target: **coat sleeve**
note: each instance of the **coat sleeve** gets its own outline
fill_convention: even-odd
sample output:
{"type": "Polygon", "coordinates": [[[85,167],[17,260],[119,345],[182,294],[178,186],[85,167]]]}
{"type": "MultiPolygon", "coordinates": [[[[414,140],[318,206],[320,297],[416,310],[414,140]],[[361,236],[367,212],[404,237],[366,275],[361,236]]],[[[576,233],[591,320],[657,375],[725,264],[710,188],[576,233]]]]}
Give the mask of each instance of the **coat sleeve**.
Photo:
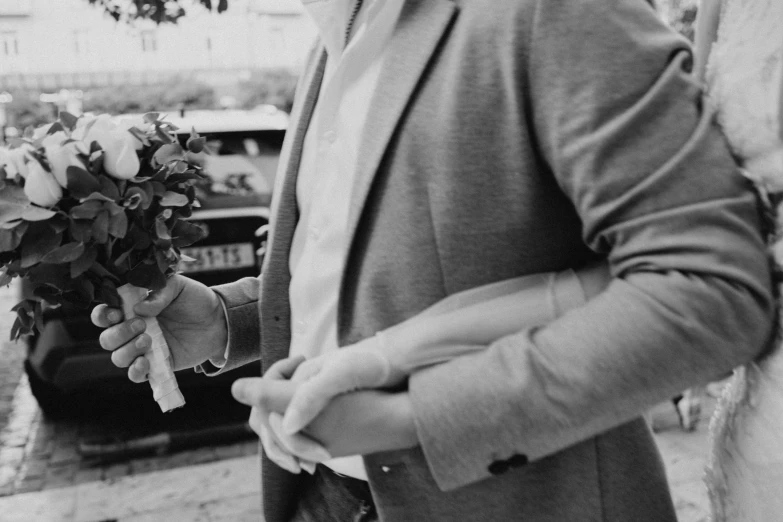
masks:
{"type": "Polygon", "coordinates": [[[500,339],[484,351],[415,373],[408,383],[418,435],[431,472],[441,489],[448,490],[489,477],[495,461],[517,466],[551,455],[639,416],[646,409],[688,387],[721,377],[734,367],[754,358],[769,344],[773,312],[770,273],[754,195],[736,167],[724,140],[701,102],[701,90],[691,74],[692,54],[688,42],[667,28],[644,0],[584,0],[579,2],[540,0],[530,18],[529,48],[518,55],[528,73],[523,85],[532,107],[532,125],[542,156],[581,217],[585,244],[607,256],[613,277],[608,289],[595,299],[549,324],[500,339]]]}
{"type": "Polygon", "coordinates": [[[224,365],[217,367],[208,361],[196,367],[196,371],[211,376],[217,375],[260,359],[260,329],[259,300],[260,278],[246,277],[235,282],[211,287],[222,299],[224,305],[229,333],[229,341],[226,353],[227,357],[224,365]]]}

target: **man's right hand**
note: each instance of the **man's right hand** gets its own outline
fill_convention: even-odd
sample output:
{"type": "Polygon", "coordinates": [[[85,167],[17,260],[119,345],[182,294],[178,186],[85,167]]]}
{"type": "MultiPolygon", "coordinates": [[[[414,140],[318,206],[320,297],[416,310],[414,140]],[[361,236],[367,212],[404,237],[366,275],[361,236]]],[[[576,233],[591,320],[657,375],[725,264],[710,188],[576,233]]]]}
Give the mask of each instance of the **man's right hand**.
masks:
{"type": "MultiPolygon", "coordinates": [[[[134,310],[139,316],[156,317],[170,349],[174,371],[189,368],[202,363],[209,359],[221,360],[229,337],[223,308],[219,296],[207,286],[178,274],[169,278],[166,286],[135,306],[134,310]]],[[[103,348],[112,352],[112,362],[119,367],[127,367],[129,379],[134,382],[145,382],[150,368],[146,358],[141,357],[149,350],[151,339],[145,332],[145,321],[140,318],[124,321],[122,310],[98,304],[92,311],[91,317],[93,324],[106,329],[100,336],[99,342],[103,348]]]]}

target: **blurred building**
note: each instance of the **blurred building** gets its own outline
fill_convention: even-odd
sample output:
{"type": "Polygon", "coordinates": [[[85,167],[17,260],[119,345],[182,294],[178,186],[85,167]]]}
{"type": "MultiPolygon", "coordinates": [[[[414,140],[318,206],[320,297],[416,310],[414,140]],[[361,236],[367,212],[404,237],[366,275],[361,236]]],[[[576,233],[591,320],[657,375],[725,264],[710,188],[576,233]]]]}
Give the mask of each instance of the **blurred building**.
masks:
{"type": "Polygon", "coordinates": [[[85,0],[0,0],[0,90],[27,89],[41,90],[80,89],[118,85],[157,83],[172,77],[193,77],[211,84],[229,83],[246,78],[256,70],[285,68],[297,72],[315,35],[314,26],[304,14],[299,0],[231,0],[228,11],[219,15],[196,5],[188,8],[188,14],[177,23],[158,27],[153,22],[119,23],[85,0]]]}

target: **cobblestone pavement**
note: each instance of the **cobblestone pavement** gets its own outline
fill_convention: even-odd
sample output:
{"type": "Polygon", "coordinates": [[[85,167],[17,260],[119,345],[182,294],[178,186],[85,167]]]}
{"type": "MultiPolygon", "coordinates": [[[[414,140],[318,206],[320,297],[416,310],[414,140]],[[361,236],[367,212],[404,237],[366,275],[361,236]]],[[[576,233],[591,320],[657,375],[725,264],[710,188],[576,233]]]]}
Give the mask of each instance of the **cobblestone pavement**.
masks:
{"type": "MultiPolygon", "coordinates": [[[[188,397],[188,407],[163,417],[148,395],[134,397],[122,402],[122,407],[93,417],[55,422],[45,417],[38,408],[23,370],[24,348],[22,343],[0,342],[0,497],[88,483],[95,481],[113,481],[125,476],[189,466],[257,454],[257,442],[251,433],[242,429],[248,414],[247,408],[237,404],[227,396],[227,390],[208,390],[188,397]],[[200,433],[210,429],[220,431],[212,440],[181,443],[178,449],[171,444],[131,455],[85,456],[80,451],[85,443],[99,441],[111,443],[170,432],[174,434],[173,444],[177,442],[176,435],[200,433]],[[211,411],[209,420],[199,411],[211,411]]],[[[15,316],[10,310],[17,300],[16,287],[0,287],[0,339],[7,339],[15,316]]]]}
{"type": "MultiPolygon", "coordinates": [[[[22,376],[12,400],[13,411],[6,426],[0,434],[0,496],[23,493],[105,480],[115,480],[124,476],[194,465],[223,459],[257,454],[257,441],[241,427],[246,415],[239,413],[232,415],[231,424],[223,424],[237,427],[221,434],[230,437],[230,443],[218,438],[189,445],[193,447],[176,451],[162,441],[160,446],[127,454],[84,455],[85,444],[99,440],[104,444],[157,436],[162,432],[150,432],[150,422],[142,429],[137,427],[144,414],[161,416],[152,408],[146,409],[139,405],[123,405],[123,409],[95,419],[54,421],[45,418],[40,412],[27,384],[26,376],[22,376]]],[[[177,433],[197,433],[201,430],[213,430],[229,418],[225,415],[210,419],[209,423],[199,422],[197,431],[186,427],[194,426],[193,419],[198,417],[199,403],[190,399],[192,409],[188,412],[180,412],[171,424],[175,442],[177,433]]]]}

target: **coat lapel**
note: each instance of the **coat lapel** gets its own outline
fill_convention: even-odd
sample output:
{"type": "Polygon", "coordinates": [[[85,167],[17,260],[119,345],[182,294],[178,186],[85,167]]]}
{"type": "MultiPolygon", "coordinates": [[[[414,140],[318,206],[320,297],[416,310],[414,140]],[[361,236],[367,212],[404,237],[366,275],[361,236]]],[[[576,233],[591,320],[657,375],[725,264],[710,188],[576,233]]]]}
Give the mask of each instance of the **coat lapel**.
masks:
{"type": "Polygon", "coordinates": [[[371,102],[363,139],[359,147],[356,180],[351,198],[347,232],[352,245],[361,213],[374,178],[390,140],[419,80],[456,12],[456,5],[451,0],[407,0],[403,8],[396,28],[389,43],[375,93],[371,102]]]}
{"type": "Polygon", "coordinates": [[[264,368],[287,356],[288,350],[288,337],[290,333],[290,314],[287,306],[281,306],[286,300],[290,283],[289,260],[290,249],[299,215],[296,199],[296,182],[305,137],[319,91],[326,63],[326,54],[320,45],[314,57],[313,64],[306,72],[298,88],[304,89],[304,95],[291,116],[290,139],[286,139],[280,160],[281,169],[275,182],[274,197],[272,204],[269,237],[267,247],[267,255],[262,269],[263,293],[261,301],[262,341],[262,353],[264,368]],[[273,303],[263,296],[276,296],[273,303]]]}

